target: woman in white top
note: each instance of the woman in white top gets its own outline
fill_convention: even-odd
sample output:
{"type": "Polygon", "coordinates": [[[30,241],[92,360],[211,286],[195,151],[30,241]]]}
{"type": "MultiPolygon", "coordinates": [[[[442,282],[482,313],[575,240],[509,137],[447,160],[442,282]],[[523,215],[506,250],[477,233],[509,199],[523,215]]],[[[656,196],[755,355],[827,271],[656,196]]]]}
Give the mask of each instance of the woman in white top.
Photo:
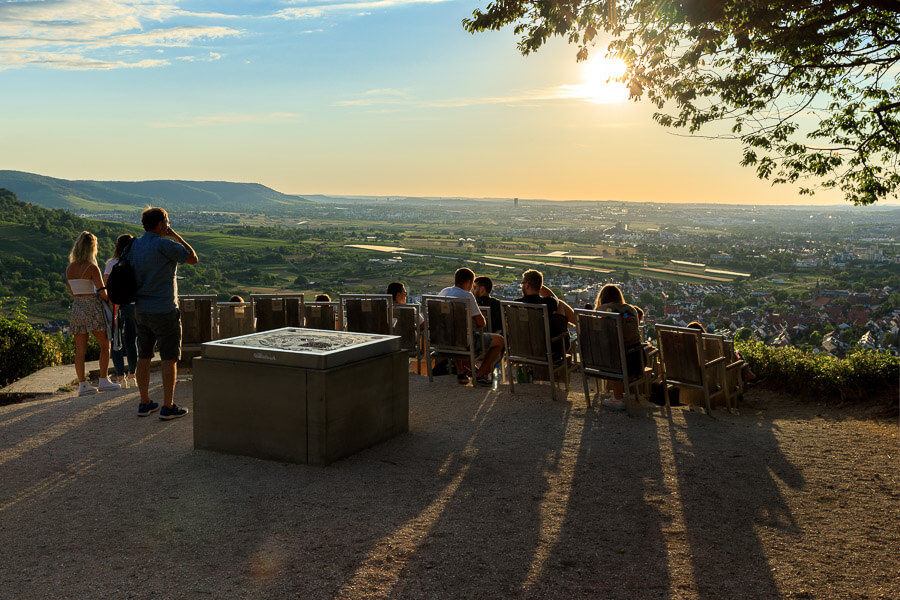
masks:
{"type": "Polygon", "coordinates": [[[97,250],[97,238],[89,232],[84,231],[78,237],[69,256],[70,263],[66,271],[67,285],[73,296],[72,311],[70,322],[70,333],[74,336],[76,349],[75,364],[79,385],[79,396],[91,394],[101,391],[119,389],[119,384],[111,382],[107,377],[110,354],[110,345],[106,330],[106,322],[102,311],[101,298],[107,299],[102,276],[96,260],[97,250]],[[87,349],[89,332],[93,334],[100,348],[100,376],[98,388],[94,388],[85,378],[85,357],[87,349]]]}

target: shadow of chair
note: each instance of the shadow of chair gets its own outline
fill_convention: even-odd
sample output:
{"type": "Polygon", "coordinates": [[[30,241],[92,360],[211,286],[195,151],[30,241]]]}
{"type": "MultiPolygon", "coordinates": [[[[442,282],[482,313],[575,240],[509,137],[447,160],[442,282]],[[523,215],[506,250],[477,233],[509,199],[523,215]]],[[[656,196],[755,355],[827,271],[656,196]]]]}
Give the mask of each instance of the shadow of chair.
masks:
{"type": "Polygon", "coordinates": [[[339,298],[340,306],[340,311],[343,316],[343,330],[350,332],[367,333],[385,335],[392,335],[392,297],[388,294],[340,294],[339,298]]]}
{"type": "Polygon", "coordinates": [[[332,331],[339,329],[339,321],[338,317],[340,306],[340,302],[312,302],[303,304],[303,327],[311,329],[327,330],[332,331]]]}
{"type": "Polygon", "coordinates": [[[474,387],[476,374],[473,322],[469,314],[469,301],[463,298],[428,295],[422,295],[425,332],[425,358],[429,382],[433,382],[432,361],[437,358],[452,358],[469,360],[472,375],[471,383],[474,387]]]}
{"type": "MultiPolygon", "coordinates": [[[[626,409],[631,414],[636,414],[639,397],[649,395],[649,386],[654,377],[654,371],[652,367],[644,365],[643,348],[639,346],[630,351],[637,354],[637,361],[633,360],[629,363],[629,355],[624,342],[624,322],[620,313],[576,309],[577,344],[581,358],[584,391],[587,407],[591,406],[589,387],[589,378],[622,382],[626,409]]],[[[655,348],[646,357],[651,359],[658,352],[655,348]]]]}
{"type": "Polygon", "coordinates": [[[687,391],[695,390],[702,394],[703,405],[707,414],[711,414],[711,401],[721,395],[726,401],[724,384],[724,370],[726,358],[713,350],[714,337],[699,330],[665,325],[657,325],[656,329],[658,337],[666,408],[670,409],[669,391],[673,386],[687,391]],[[708,336],[705,344],[704,336],[708,336]]]}
{"type": "Polygon", "coordinates": [[[565,386],[565,392],[569,391],[570,374],[574,367],[574,358],[565,347],[567,331],[551,338],[548,308],[543,304],[534,304],[506,301],[501,301],[501,313],[506,343],[506,362],[511,392],[515,392],[515,365],[524,366],[530,368],[536,379],[549,380],[552,400],[557,400],[557,382],[562,381],[565,386]]]}
{"type": "Polygon", "coordinates": [[[218,320],[218,333],[215,339],[224,339],[246,335],[254,332],[254,321],[252,311],[252,306],[250,302],[223,302],[217,304],[218,320]]]}
{"type": "Polygon", "coordinates": [[[218,338],[217,331],[217,297],[213,295],[179,295],[178,300],[182,330],[182,339],[181,350],[188,352],[200,352],[202,344],[218,338]]]}
{"type": "Polygon", "coordinates": [[[251,294],[250,299],[255,320],[255,330],[259,332],[288,327],[301,327],[303,310],[304,297],[303,293],[275,293],[271,294],[251,294]]]}

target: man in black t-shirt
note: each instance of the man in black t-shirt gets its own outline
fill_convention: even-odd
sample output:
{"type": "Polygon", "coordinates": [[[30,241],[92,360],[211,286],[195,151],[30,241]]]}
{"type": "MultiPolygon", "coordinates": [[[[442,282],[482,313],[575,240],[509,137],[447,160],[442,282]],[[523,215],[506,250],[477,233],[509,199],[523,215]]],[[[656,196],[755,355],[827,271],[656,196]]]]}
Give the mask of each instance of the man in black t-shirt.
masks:
{"type": "MultiPolygon", "coordinates": [[[[565,302],[557,298],[553,292],[543,284],[543,276],[541,272],[532,269],[523,273],[522,280],[523,296],[516,301],[521,302],[539,304],[544,304],[548,307],[550,335],[553,338],[563,333],[568,333],[568,323],[575,324],[575,317],[573,309],[565,302]]],[[[560,348],[553,348],[554,356],[561,356],[560,348]]],[[[565,342],[566,351],[569,346],[569,339],[566,335],[565,342]]]]}
{"type": "Polygon", "coordinates": [[[500,301],[490,296],[493,286],[492,280],[486,276],[479,276],[474,279],[473,293],[479,306],[485,307],[489,307],[491,319],[491,333],[503,333],[500,301]]]}

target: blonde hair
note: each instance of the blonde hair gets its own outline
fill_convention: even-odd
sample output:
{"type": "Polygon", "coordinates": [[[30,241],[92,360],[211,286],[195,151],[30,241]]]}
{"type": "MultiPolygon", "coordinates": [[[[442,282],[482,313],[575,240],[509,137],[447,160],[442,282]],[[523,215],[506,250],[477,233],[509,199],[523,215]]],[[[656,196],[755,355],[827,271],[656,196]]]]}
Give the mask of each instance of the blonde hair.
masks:
{"type": "Polygon", "coordinates": [[[69,255],[70,263],[85,264],[90,264],[97,265],[96,254],[97,256],[97,238],[91,233],[87,231],[83,231],[76,240],[69,255]]]}

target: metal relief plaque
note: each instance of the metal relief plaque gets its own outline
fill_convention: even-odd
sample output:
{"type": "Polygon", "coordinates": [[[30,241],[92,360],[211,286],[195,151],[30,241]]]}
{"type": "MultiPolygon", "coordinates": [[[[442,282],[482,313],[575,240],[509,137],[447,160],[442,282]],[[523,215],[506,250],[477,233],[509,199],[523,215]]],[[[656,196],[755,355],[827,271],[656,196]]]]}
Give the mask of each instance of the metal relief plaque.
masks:
{"type": "Polygon", "coordinates": [[[316,369],[327,369],[400,350],[400,338],[396,336],[287,327],[278,329],[204,343],[202,349],[203,357],[316,369]]]}

